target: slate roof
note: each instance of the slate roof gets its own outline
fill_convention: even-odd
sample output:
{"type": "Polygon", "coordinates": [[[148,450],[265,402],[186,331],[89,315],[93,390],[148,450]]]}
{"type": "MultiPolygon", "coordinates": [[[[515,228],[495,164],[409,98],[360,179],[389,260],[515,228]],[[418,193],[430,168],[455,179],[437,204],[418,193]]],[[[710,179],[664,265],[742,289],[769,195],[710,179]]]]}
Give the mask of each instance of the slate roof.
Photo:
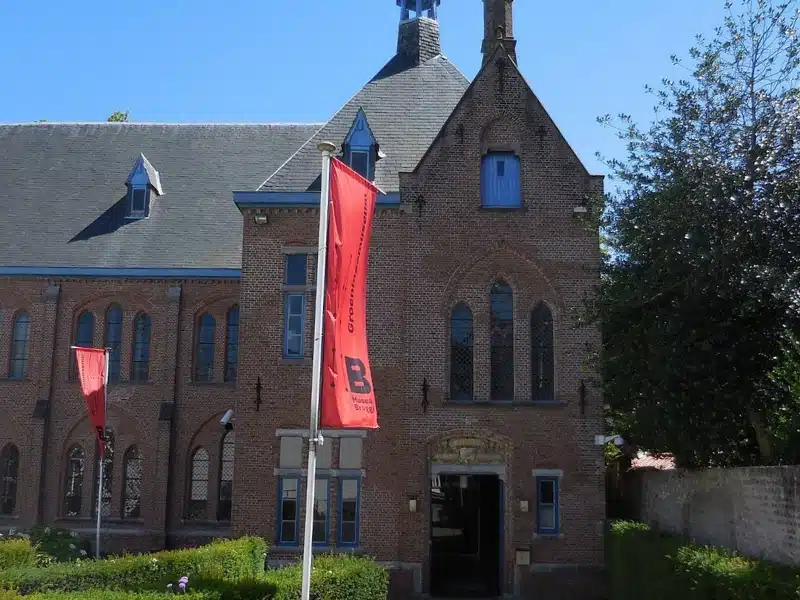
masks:
{"type": "Polygon", "coordinates": [[[399,61],[403,57],[396,56],[374,77],[319,131],[284,165],[261,185],[259,191],[309,191],[319,189],[320,157],[317,144],[322,141],[330,141],[341,147],[359,110],[364,110],[371,129],[385,157],[377,162],[374,182],[384,192],[399,192],[399,172],[412,171],[425,153],[465,92],[469,82],[447,58],[440,55],[418,65],[409,66],[399,61]]]}
{"type": "Polygon", "coordinates": [[[44,124],[0,126],[0,267],[182,268],[237,269],[241,268],[242,218],[231,198],[234,189],[256,189],[266,173],[273,172],[319,129],[321,125],[177,125],[121,123],[78,124],[44,124]],[[151,218],[132,222],[124,221],[126,179],[142,153],[160,175],[164,195],[151,194],[151,218]]]}

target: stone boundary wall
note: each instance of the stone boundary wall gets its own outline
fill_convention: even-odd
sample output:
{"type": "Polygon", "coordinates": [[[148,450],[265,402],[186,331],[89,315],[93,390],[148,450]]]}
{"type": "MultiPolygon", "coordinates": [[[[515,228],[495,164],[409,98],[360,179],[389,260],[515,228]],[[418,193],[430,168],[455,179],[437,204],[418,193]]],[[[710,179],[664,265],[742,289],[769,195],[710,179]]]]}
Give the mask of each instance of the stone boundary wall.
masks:
{"type": "Polygon", "coordinates": [[[665,532],[689,537],[699,543],[726,547],[747,555],[789,565],[800,565],[800,539],[797,532],[800,527],[800,466],[784,467],[758,467],[694,471],[674,470],[670,471],[640,470],[632,472],[632,482],[636,491],[639,519],[665,532]]]}

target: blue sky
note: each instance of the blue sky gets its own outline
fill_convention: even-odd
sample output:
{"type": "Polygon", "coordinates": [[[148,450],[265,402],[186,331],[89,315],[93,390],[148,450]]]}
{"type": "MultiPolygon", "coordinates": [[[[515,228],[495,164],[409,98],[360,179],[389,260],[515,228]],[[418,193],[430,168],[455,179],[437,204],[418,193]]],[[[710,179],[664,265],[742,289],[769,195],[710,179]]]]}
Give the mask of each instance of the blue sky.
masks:
{"type": "MultiPolygon", "coordinates": [[[[233,0],[210,2],[203,0],[143,0],[133,3],[104,0],[1,0],[0,5],[0,123],[36,121],[102,121],[116,109],[129,110],[135,122],[320,122],[326,120],[385,63],[395,50],[399,11],[394,0],[233,0]]],[[[618,156],[622,148],[611,131],[600,127],[594,119],[601,114],[626,112],[643,121],[650,119],[653,100],[642,90],[645,83],[657,85],[662,77],[676,75],[668,58],[673,53],[684,55],[698,33],[710,33],[723,19],[723,0],[515,0],[515,26],[519,64],[529,82],[571,144],[593,173],[605,172],[594,152],[618,156]]],[[[440,15],[443,51],[470,79],[479,70],[482,33],[482,0],[443,0],[440,15]]]]}

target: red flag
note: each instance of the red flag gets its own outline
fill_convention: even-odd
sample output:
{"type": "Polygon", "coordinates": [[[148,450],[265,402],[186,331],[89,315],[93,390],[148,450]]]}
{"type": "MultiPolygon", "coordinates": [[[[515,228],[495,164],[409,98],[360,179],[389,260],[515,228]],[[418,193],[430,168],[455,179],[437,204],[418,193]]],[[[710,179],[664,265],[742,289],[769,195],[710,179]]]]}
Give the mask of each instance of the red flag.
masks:
{"type": "Polygon", "coordinates": [[[321,426],[328,428],[378,429],[377,411],[368,352],[366,325],[366,300],[368,257],[377,190],[374,185],[337,159],[332,159],[325,298],[321,405],[321,426]]]}
{"type": "Polygon", "coordinates": [[[105,349],[77,347],[75,349],[81,390],[86,402],[90,418],[96,430],[101,454],[104,454],[105,442],[104,434],[106,418],[105,412],[106,354],[105,349]]]}

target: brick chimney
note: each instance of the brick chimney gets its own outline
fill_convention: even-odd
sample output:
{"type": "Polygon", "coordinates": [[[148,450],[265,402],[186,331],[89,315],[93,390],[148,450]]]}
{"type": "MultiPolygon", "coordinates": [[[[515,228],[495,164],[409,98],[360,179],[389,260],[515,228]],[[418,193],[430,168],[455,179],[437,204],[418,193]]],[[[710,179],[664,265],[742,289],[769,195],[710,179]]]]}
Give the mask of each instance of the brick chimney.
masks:
{"type": "Polygon", "coordinates": [[[398,38],[397,55],[403,59],[406,64],[417,65],[441,54],[440,30],[438,21],[424,16],[400,22],[398,38]]]}
{"type": "Polygon", "coordinates": [[[517,41],[513,37],[513,0],[484,0],[484,14],[485,32],[482,47],[483,60],[484,64],[488,61],[498,44],[503,45],[513,61],[517,63],[516,48],[517,41]]]}

